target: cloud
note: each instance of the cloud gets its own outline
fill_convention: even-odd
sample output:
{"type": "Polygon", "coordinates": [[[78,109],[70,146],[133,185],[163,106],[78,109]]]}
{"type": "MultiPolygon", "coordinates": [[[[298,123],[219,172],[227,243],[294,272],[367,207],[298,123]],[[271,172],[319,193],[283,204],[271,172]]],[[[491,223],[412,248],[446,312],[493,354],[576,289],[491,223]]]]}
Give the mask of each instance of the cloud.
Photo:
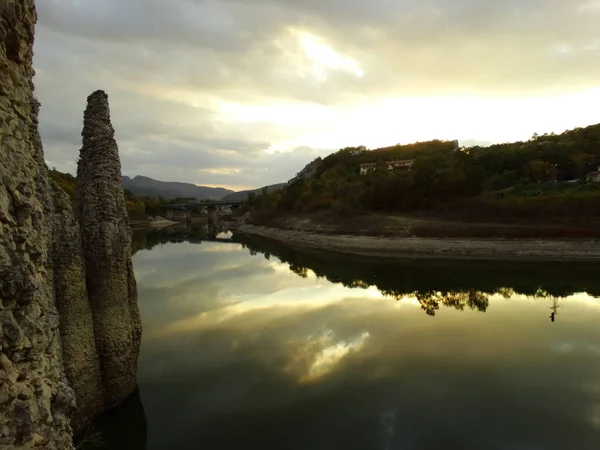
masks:
{"type": "Polygon", "coordinates": [[[568,106],[577,110],[577,118],[560,106],[552,117],[542,115],[548,109],[542,98],[551,102],[560,95],[582,95],[599,87],[600,67],[600,36],[596,30],[600,12],[594,0],[510,0],[502,3],[471,0],[388,1],[336,0],[329,1],[255,0],[139,0],[92,2],[49,0],[38,3],[39,21],[35,45],[36,88],[42,104],[41,127],[47,158],[61,168],[72,167],[77,157],[82,113],[87,95],[98,87],[108,91],[125,173],[196,183],[258,186],[288,180],[317,154],[322,155],[348,145],[376,146],[432,138],[458,138],[493,142],[527,137],[536,132],[559,131],[600,121],[600,112],[592,110],[584,99],[568,106]],[[507,97],[519,111],[518,101],[532,100],[526,121],[497,110],[497,99],[507,97]],[[466,110],[458,114],[445,112],[462,99],[472,103],[477,98],[479,111],[466,110]],[[490,125],[484,129],[476,122],[484,116],[490,125]],[[239,169],[234,173],[216,173],[224,168],[239,169]],[[272,157],[275,151],[295,157],[272,157]],[[299,153],[293,149],[309,147],[311,151],[299,153]],[[386,107],[394,99],[395,108],[386,107]]]}

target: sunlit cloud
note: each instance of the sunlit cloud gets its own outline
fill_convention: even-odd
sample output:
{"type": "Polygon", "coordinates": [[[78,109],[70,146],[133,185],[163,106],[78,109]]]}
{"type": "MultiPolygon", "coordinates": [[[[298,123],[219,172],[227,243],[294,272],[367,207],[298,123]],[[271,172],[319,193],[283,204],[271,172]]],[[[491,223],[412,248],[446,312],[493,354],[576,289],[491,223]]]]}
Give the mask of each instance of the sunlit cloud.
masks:
{"type": "Polygon", "coordinates": [[[583,4],[579,7],[579,11],[582,12],[600,12],[600,1],[596,0],[593,0],[583,4]]]}
{"type": "Polygon", "coordinates": [[[498,2],[463,1],[407,2],[280,1],[209,2],[105,1],[101,4],[57,0],[37,2],[39,17],[35,46],[36,92],[42,104],[40,126],[47,159],[60,170],[74,172],[81,139],[80,121],[86,98],[94,88],[108,91],[124,174],[213,186],[252,188],[287,181],[316,156],[324,156],[346,146],[365,145],[370,148],[437,138],[484,142],[503,142],[529,138],[534,133],[556,132],[600,122],[599,73],[598,0],[498,2]]]}
{"type": "Polygon", "coordinates": [[[335,342],[335,336],[333,331],[329,331],[320,339],[326,346],[316,355],[308,371],[308,374],[300,382],[309,382],[320,378],[333,371],[343,358],[352,352],[357,352],[363,347],[370,336],[370,332],[364,332],[358,336],[352,339],[339,341],[335,342]]]}
{"type": "Polygon", "coordinates": [[[205,242],[201,245],[203,245],[203,253],[229,253],[227,254],[235,253],[240,253],[240,250],[238,246],[234,244],[230,245],[211,245],[205,242]]]}
{"type": "MultiPolygon", "coordinates": [[[[304,280],[294,275],[291,282],[286,282],[286,287],[282,287],[275,292],[267,294],[242,292],[234,288],[229,293],[226,288],[221,291],[221,295],[228,295],[229,301],[223,307],[173,322],[163,324],[159,329],[150,330],[146,333],[147,339],[161,338],[178,334],[195,332],[221,326],[224,322],[236,327],[252,326],[256,321],[264,322],[320,309],[354,299],[360,299],[379,300],[392,310],[394,303],[385,297],[374,287],[364,290],[346,288],[340,285],[332,285],[325,280],[319,280],[309,271],[309,277],[304,280]],[[314,283],[311,287],[305,286],[307,282],[314,283]],[[322,289],[313,289],[318,285],[322,289]],[[238,320],[243,316],[245,320],[238,320]]],[[[288,268],[284,265],[271,262],[280,267],[272,277],[280,277],[284,275],[292,276],[288,268]]],[[[268,282],[266,278],[263,282],[268,282]]]]}
{"type": "Polygon", "coordinates": [[[200,172],[221,175],[227,175],[236,174],[241,172],[241,170],[237,168],[207,168],[205,169],[201,169],[200,172]]]}
{"type": "Polygon", "coordinates": [[[305,31],[299,31],[293,30],[300,42],[306,56],[313,64],[312,72],[315,77],[320,80],[325,81],[327,78],[329,70],[343,70],[351,73],[360,78],[364,76],[365,72],[360,65],[355,59],[348,56],[344,56],[338,53],[321,39],[314,35],[305,31]]]}
{"type": "Polygon", "coordinates": [[[296,103],[282,104],[275,103],[269,104],[257,105],[222,102],[219,106],[219,111],[224,114],[228,115],[230,120],[242,122],[251,122],[251,123],[264,121],[274,125],[285,127],[313,127],[323,122],[328,123],[335,119],[339,115],[338,111],[327,108],[316,104],[295,102],[296,103]]]}

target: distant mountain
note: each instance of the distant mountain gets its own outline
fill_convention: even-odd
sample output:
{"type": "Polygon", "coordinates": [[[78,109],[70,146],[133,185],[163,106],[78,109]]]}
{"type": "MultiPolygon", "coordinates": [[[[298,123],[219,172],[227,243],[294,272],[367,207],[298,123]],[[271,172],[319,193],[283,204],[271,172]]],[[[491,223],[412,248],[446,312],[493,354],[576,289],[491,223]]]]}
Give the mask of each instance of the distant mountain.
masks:
{"type": "MultiPolygon", "coordinates": [[[[242,201],[246,200],[251,193],[258,195],[262,194],[263,187],[259,189],[242,191],[230,194],[220,200],[225,201],[242,201]]],[[[266,186],[268,192],[276,191],[281,189],[288,184],[286,183],[280,183],[274,185],[266,186]]]]}
{"type": "Polygon", "coordinates": [[[191,183],[173,182],[166,182],[155,180],[151,178],[137,175],[134,179],[123,175],[122,180],[124,189],[131,191],[134,195],[142,196],[161,197],[167,199],[183,197],[191,197],[199,199],[211,199],[218,200],[235,192],[224,188],[214,188],[196,185],[191,183]]]}

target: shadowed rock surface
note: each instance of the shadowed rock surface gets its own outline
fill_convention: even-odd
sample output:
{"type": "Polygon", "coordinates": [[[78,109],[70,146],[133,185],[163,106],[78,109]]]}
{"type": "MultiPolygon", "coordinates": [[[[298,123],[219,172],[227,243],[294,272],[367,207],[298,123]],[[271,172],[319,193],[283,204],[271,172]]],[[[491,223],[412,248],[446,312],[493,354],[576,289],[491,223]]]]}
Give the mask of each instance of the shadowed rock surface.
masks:
{"type": "Polygon", "coordinates": [[[74,390],[77,405],[71,416],[71,427],[75,433],[79,432],[104,410],[104,388],[101,377],[99,359],[96,349],[92,311],[88,299],[79,225],[74,217],[69,197],[48,175],[48,171],[45,164],[43,146],[39,132],[38,119],[40,104],[32,95],[30,102],[32,114],[30,134],[35,151],[34,156],[40,168],[36,181],[39,197],[44,207],[44,226],[41,230],[51,242],[49,249],[52,269],[48,271],[49,279],[54,288],[54,296],[60,319],[60,330],[64,371],[70,386],[74,390]]]}
{"type": "Polygon", "coordinates": [[[83,250],[86,266],[87,287],[94,318],[96,345],[100,361],[105,389],[105,403],[108,408],[118,405],[134,391],[137,385],[136,376],[141,334],[141,324],[137,302],[137,290],[131,260],[131,238],[121,179],[121,170],[117,147],[111,122],[107,95],[102,91],[96,91],[88,97],[88,104],[84,114],[83,141],[77,173],[77,211],[82,233],[83,250]]]}
{"type": "Polygon", "coordinates": [[[44,203],[48,196],[45,167],[36,144],[37,119],[36,108],[32,109],[33,73],[32,63],[34,32],[36,15],[33,0],[3,0],[0,9],[0,291],[0,448],[29,448],[36,445],[40,448],[62,450],[71,448],[71,429],[68,418],[75,403],[73,391],[67,385],[62,364],[58,313],[55,304],[50,254],[51,235],[47,225],[44,203]]]}
{"type": "Polygon", "coordinates": [[[69,196],[52,181],[54,211],[52,217],[54,277],[57,307],[59,312],[65,374],[76,394],[77,408],[70,422],[75,433],[79,432],[104,410],[104,387],[101,375],[99,358],[96,349],[94,326],[91,306],[88,300],[85,271],[79,226],[72,213],[69,196]]]}
{"type": "Polygon", "coordinates": [[[49,178],[38,128],[39,103],[33,96],[33,45],[36,14],[33,0],[3,0],[0,4],[0,449],[30,449],[67,450],[72,448],[72,429],[79,431],[109,407],[117,405],[135,390],[137,362],[141,333],[136,286],[132,268],[129,230],[120,178],[120,166],[105,93],[95,93],[90,98],[90,107],[85,117],[84,139],[80,167],[84,184],[80,185],[79,204],[87,244],[83,248],[80,225],[74,218],[68,196],[49,178]]]}

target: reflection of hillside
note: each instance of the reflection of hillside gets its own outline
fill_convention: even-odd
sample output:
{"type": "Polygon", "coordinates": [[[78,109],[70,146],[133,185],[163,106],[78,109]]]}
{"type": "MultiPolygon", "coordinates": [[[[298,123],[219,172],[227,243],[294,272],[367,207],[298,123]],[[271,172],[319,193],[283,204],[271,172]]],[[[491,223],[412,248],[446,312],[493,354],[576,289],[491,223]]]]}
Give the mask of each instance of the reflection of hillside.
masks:
{"type": "Polygon", "coordinates": [[[141,250],[150,250],[161,244],[170,243],[177,243],[186,242],[199,243],[214,234],[214,231],[207,225],[188,227],[184,225],[179,225],[156,230],[148,229],[134,231],[132,237],[132,251],[134,255],[141,250]]]}
{"type": "Polygon", "coordinates": [[[515,293],[536,296],[566,296],[579,292],[586,292],[591,295],[600,296],[600,280],[596,275],[600,267],[580,264],[534,264],[469,262],[418,260],[386,260],[320,251],[310,251],[286,246],[268,239],[235,234],[234,238],[250,250],[251,254],[263,253],[267,259],[272,255],[287,263],[293,272],[305,278],[311,269],[318,277],[349,287],[360,288],[377,287],[384,295],[400,299],[409,296],[416,297],[424,311],[433,316],[441,305],[461,310],[470,309],[485,312],[488,306],[490,294],[498,294],[507,297],[515,293]]]}

